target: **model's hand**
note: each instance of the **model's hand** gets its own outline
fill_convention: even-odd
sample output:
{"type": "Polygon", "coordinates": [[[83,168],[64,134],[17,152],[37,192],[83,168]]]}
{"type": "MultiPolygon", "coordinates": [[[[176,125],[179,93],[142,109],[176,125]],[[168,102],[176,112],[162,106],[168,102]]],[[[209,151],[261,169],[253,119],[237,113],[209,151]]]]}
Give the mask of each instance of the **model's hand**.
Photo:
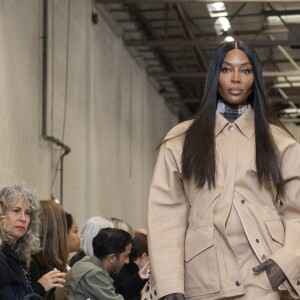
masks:
{"type": "Polygon", "coordinates": [[[259,273],[265,271],[267,275],[273,290],[276,291],[281,284],[286,280],[286,276],[279,266],[272,260],[270,259],[263,262],[263,263],[253,268],[253,271],[259,273]]]}
{"type": "Polygon", "coordinates": [[[172,293],[174,294],[170,294],[166,296],[165,296],[164,300],[184,300],[184,295],[180,293],[172,293]]]}
{"type": "Polygon", "coordinates": [[[141,278],[141,279],[145,280],[148,279],[150,270],[150,262],[148,261],[139,271],[138,273],[141,278]]]}
{"type": "Polygon", "coordinates": [[[64,276],[65,278],[65,273],[59,271],[55,269],[43,275],[38,281],[41,285],[42,284],[46,292],[55,287],[58,287],[63,288],[65,281],[64,276]]]}

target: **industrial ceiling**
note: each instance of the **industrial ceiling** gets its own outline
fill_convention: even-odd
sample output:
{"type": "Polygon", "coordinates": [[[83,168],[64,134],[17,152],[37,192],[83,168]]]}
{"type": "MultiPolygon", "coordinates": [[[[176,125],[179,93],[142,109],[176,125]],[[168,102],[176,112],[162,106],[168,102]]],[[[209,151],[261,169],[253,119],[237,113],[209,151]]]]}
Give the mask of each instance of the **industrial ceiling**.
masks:
{"type": "Polygon", "coordinates": [[[167,103],[179,116],[180,120],[185,120],[194,116],[203,93],[206,73],[213,50],[226,39],[231,39],[247,41],[255,47],[262,61],[266,87],[269,98],[279,116],[286,122],[297,122],[300,115],[300,75],[300,1],[274,1],[270,2],[260,1],[229,1],[219,2],[207,1],[127,0],[95,0],[97,6],[111,18],[120,30],[126,47],[144,66],[151,80],[159,91],[165,98],[167,103]],[[226,19],[225,26],[221,23],[226,19]]]}

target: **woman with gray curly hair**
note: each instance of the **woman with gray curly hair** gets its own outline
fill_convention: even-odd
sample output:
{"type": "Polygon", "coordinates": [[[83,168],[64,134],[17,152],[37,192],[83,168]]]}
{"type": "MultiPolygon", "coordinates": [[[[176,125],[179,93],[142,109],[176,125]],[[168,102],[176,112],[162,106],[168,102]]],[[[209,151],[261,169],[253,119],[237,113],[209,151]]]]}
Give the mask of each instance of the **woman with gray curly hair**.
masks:
{"type": "Polygon", "coordinates": [[[5,231],[4,226],[5,228],[6,218],[3,214],[3,211],[1,205],[0,206],[0,246],[1,248],[3,237],[3,235],[5,231]]]}
{"type": "Polygon", "coordinates": [[[6,218],[4,228],[1,232],[2,238],[0,261],[0,300],[17,299],[25,299],[28,294],[36,294],[42,296],[50,289],[54,287],[62,287],[64,282],[63,278],[65,274],[55,270],[51,271],[43,276],[36,282],[32,284],[28,268],[32,254],[37,253],[40,249],[40,206],[35,194],[24,184],[15,184],[0,189],[0,203],[3,213],[6,218]]]}

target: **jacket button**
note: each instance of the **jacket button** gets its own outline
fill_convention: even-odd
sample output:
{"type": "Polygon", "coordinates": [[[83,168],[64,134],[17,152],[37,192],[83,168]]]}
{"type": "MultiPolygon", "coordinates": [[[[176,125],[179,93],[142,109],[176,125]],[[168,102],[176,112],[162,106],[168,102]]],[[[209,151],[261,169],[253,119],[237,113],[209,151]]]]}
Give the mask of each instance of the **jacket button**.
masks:
{"type": "Polygon", "coordinates": [[[300,284],[300,282],[299,278],[296,282],[296,283],[299,287],[300,284]]]}
{"type": "Polygon", "coordinates": [[[235,283],[236,286],[240,286],[241,284],[241,283],[238,279],[235,283]]]}
{"type": "Polygon", "coordinates": [[[230,125],[228,128],[229,131],[233,131],[234,130],[234,126],[230,125]]]}
{"type": "Polygon", "coordinates": [[[244,198],[243,200],[242,198],[241,203],[244,204],[245,202],[244,198]]]}
{"type": "Polygon", "coordinates": [[[256,242],[259,243],[259,239],[256,239],[256,242]]]}

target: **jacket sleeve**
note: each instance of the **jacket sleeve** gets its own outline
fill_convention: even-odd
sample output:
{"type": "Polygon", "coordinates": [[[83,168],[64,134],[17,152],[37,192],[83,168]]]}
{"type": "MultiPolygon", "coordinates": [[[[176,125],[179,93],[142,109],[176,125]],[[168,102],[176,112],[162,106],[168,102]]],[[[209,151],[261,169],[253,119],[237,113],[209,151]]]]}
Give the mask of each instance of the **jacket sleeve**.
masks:
{"type": "Polygon", "coordinates": [[[282,157],[282,174],[285,181],[285,192],[284,196],[281,200],[280,213],[285,230],[284,246],[277,250],[270,258],[276,262],[288,278],[288,282],[296,293],[292,293],[294,297],[299,297],[300,293],[300,145],[294,141],[285,150],[282,157]]]}
{"type": "Polygon", "coordinates": [[[25,288],[22,284],[20,280],[19,281],[16,275],[8,265],[5,261],[4,257],[1,256],[3,255],[0,251],[0,299],[2,300],[23,299],[26,293],[25,288]]]}
{"type": "Polygon", "coordinates": [[[151,298],[159,298],[172,293],[180,293],[184,294],[184,250],[189,210],[188,202],[185,193],[182,180],[180,167],[181,155],[181,149],[170,149],[173,147],[168,147],[169,141],[162,143],[160,148],[154,172],[149,194],[148,213],[148,244],[151,266],[152,285],[151,294],[151,298]]]}
{"type": "Polygon", "coordinates": [[[40,283],[38,281],[32,284],[32,288],[34,292],[35,293],[41,296],[44,296],[46,292],[44,286],[40,283]]]}
{"type": "Polygon", "coordinates": [[[86,292],[85,293],[85,299],[89,298],[92,299],[96,299],[117,300],[124,300],[123,296],[119,294],[116,293],[113,285],[109,278],[105,277],[100,273],[96,270],[87,273],[78,284],[81,285],[81,289],[86,292]]]}
{"type": "Polygon", "coordinates": [[[30,274],[32,282],[33,282],[32,287],[33,291],[41,296],[44,296],[46,292],[45,289],[42,284],[37,281],[45,274],[42,273],[38,263],[37,262],[35,257],[34,256],[31,262],[29,270],[30,270],[30,274]]]}

